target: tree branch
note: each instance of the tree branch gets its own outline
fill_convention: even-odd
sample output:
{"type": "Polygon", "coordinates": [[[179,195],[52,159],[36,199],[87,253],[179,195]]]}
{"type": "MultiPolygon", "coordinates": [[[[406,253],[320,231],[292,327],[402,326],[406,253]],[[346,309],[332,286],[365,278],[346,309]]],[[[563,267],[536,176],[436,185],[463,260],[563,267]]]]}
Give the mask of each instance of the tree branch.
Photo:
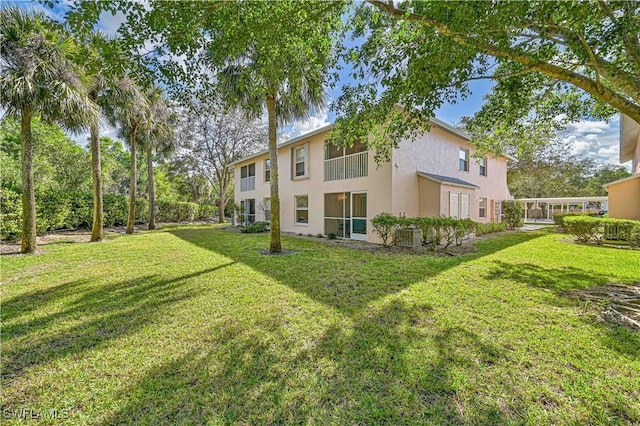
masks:
{"type": "Polygon", "coordinates": [[[580,88],[594,97],[607,103],[640,123],[640,97],[636,98],[632,93],[628,94],[635,102],[631,101],[624,96],[609,88],[601,85],[588,77],[541,60],[521,52],[505,47],[500,47],[490,43],[485,43],[471,37],[458,33],[454,33],[447,25],[432,18],[396,8],[396,7],[380,0],[367,0],[367,2],[398,20],[407,20],[421,23],[437,30],[441,35],[451,37],[457,44],[474,47],[481,53],[501,59],[511,60],[558,80],[564,81],[580,88]]]}
{"type": "Polygon", "coordinates": [[[629,55],[633,60],[637,67],[640,68],[640,47],[638,44],[638,40],[637,35],[630,34],[626,32],[624,27],[615,15],[613,11],[606,2],[602,0],[598,0],[598,4],[611,20],[613,24],[621,34],[621,37],[629,55]]]}

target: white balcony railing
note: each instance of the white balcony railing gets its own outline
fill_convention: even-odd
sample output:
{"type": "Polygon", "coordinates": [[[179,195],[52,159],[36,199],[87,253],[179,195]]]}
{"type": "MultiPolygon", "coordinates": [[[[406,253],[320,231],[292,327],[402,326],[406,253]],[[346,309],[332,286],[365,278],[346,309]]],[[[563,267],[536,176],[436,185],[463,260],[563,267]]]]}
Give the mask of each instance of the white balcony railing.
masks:
{"type": "Polygon", "coordinates": [[[331,181],[348,179],[368,176],[368,151],[352,154],[341,157],[330,159],[324,161],[324,181],[331,181]]]}
{"type": "Polygon", "coordinates": [[[251,191],[255,190],[255,176],[250,176],[245,178],[241,178],[240,182],[241,184],[241,192],[244,192],[251,191]]]}

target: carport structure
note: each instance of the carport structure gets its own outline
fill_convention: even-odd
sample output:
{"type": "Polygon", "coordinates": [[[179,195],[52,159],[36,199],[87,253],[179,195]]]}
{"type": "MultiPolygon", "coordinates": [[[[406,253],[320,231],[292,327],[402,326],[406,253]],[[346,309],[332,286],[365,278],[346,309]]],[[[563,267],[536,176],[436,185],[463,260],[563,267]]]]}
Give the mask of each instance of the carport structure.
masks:
{"type": "Polygon", "coordinates": [[[596,197],[570,197],[548,198],[525,198],[515,200],[523,203],[524,213],[524,223],[553,223],[553,215],[560,213],[578,212],[587,213],[589,212],[596,213],[602,210],[606,210],[606,204],[609,199],[605,196],[600,196],[596,197]]]}

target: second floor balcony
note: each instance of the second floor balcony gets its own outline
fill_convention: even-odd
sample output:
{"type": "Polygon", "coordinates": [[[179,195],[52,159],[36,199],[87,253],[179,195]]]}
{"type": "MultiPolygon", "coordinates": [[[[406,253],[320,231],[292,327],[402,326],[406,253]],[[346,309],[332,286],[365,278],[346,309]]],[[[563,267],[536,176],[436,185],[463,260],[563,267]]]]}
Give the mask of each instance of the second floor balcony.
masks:
{"type": "Polygon", "coordinates": [[[368,151],[364,151],[335,158],[324,160],[324,181],[334,181],[368,176],[368,151]]]}
{"type": "Polygon", "coordinates": [[[255,190],[255,176],[249,176],[240,179],[240,191],[243,192],[251,191],[255,190]]]}

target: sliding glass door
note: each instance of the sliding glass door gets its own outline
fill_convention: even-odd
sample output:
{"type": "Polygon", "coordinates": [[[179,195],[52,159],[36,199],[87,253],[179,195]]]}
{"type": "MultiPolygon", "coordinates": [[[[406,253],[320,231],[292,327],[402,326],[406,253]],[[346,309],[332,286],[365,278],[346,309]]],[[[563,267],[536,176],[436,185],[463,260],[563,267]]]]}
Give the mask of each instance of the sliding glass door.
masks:
{"type": "Polygon", "coordinates": [[[347,238],[363,240],[367,240],[367,198],[366,193],[361,192],[359,193],[342,192],[338,193],[329,193],[324,195],[325,217],[325,235],[333,234],[340,238],[347,238]]]}

